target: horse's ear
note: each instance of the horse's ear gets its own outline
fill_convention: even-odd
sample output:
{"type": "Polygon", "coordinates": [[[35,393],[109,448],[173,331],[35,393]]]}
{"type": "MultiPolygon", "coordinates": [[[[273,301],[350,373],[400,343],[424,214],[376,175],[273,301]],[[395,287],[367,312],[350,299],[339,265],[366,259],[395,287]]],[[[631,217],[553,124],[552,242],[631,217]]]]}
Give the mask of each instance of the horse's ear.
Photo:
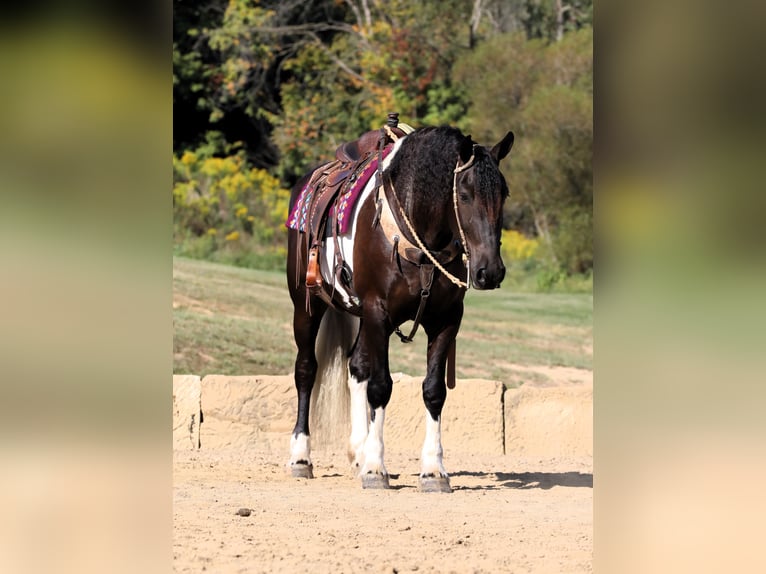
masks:
{"type": "Polygon", "coordinates": [[[499,164],[499,162],[507,156],[511,149],[514,142],[514,136],[513,132],[509,131],[503,139],[491,149],[491,154],[495,161],[499,164]]]}

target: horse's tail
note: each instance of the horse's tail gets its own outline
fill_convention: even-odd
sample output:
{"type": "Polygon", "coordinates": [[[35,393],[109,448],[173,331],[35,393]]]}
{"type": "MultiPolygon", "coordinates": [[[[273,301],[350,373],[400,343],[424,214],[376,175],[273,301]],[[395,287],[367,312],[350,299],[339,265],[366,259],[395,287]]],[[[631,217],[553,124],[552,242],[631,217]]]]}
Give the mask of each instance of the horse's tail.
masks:
{"type": "Polygon", "coordinates": [[[315,349],[318,365],[317,373],[311,399],[310,427],[313,446],[331,449],[345,449],[350,430],[350,393],[348,387],[348,357],[357,337],[360,321],[357,317],[329,308],[324,314],[317,337],[315,349]]]}

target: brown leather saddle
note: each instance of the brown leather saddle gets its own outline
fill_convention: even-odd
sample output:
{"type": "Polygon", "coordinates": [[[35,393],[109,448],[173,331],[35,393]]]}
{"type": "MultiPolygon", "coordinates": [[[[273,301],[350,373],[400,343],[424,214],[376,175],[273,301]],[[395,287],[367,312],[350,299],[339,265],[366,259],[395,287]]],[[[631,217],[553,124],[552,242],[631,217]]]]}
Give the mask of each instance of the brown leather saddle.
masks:
{"type": "Polygon", "coordinates": [[[359,175],[376,156],[380,157],[384,148],[407,133],[396,126],[397,119],[390,117],[399,114],[389,114],[389,122],[385,128],[369,131],[356,140],[342,144],[337,148],[334,160],[321,166],[314,171],[308,183],[308,189],[312,190],[304,236],[308,257],[306,276],[307,296],[307,307],[309,293],[317,295],[330,305],[335,305],[331,294],[325,291],[320,268],[320,252],[325,240],[331,238],[336,242],[334,272],[335,280],[340,282],[352,293],[350,274],[343,272],[345,267],[338,244],[337,223],[330,215],[332,206],[336,205],[336,218],[338,213],[337,202],[350,187],[359,175]]]}

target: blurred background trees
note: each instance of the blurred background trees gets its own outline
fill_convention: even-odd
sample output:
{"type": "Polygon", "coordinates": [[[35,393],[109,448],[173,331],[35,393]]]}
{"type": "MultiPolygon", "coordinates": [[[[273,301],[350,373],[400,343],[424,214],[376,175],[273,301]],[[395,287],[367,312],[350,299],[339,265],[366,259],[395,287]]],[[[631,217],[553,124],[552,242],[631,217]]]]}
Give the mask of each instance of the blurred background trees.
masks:
{"type": "Polygon", "coordinates": [[[510,129],[516,133],[515,148],[503,167],[512,194],[507,204],[503,250],[510,268],[509,280],[547,290],[564,284],[572,277],[589,276],[593,265],[592,230],[592,0],[332,0],[174,0],[174,228],[176,253],[268,268],[282,266],[287,189],[312,166],[331,156],[338,144],[382,125],[389,111],[398,111],[401,120],[413,126],[454,124],[484,145],[494,144],[510,129]],[[200,205],[210,208],[203,217],[200,205]]]}

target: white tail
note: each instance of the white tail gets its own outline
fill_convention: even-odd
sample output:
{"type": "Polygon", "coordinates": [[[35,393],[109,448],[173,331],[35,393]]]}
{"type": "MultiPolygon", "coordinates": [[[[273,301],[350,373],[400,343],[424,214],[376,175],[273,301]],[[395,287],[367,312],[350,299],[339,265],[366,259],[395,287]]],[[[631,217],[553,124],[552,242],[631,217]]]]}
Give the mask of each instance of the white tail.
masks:
{"type": "Polygon", "coordinates": [[[348,355],[356,339],[360,322],[359,318],[346,313],[342,313],[330,308],[325,313],[321,323],[316,342],[315,349],[318,365],[316,378],[311,397],[310,424],[312,446],[346,451],[350,429],[350,395],[348,387],[348,355]]]}

